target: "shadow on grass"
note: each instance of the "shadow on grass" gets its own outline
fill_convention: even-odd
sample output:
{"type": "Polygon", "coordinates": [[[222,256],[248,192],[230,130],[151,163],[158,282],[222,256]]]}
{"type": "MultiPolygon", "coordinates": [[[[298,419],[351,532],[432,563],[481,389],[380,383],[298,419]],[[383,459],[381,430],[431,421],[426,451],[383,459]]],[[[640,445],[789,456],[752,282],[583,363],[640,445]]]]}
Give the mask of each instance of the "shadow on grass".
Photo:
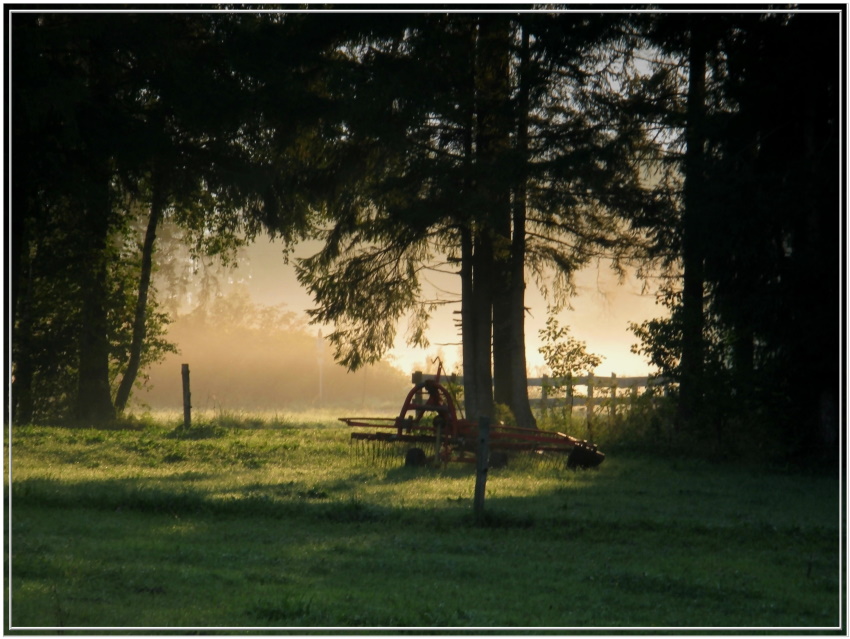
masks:
{"type": "MultiPolygon", "coordinates": [[[[308,486],[293,482],[277,485],[254,483],[243,487],[238,497],[215,495],[186,483],[202,478],[194,474],[189,477],[181,474],[159,485],[133,478],[79,481],[74,482],[57,479],[29,478],[13,482],[11,490],[12,504],[17,505],[63,509],[80,508],[111,512],[130,512],[186,516],[224,516],[278,519],[294,517],[342,524],[351,523],[373,523],[409,525],[420,525],[427,529],[437,527],[529,528],[536,525],[560,525],[568,523],[553,510],[545,519],[523,511],[518,505],[529,502],[529,498],[502,497],[489,499],[484,516],[477,519],[472,514],[472,498],[447,499],[445,508],[422,506],[389,506],[366,501],[346,491],[346,484],[337,493],[328,487],[308,486]]],[[[392,471],[390,482],[412,481],[435,472],[445,473],[445,470],[415,468],[392,471]]],[[[452,469],[450,475],[461,476],[467,471],[452,469]]]]}
{"type": "MultiPolygon", "coordinates": [[[[619,463],[608,474],[591,471],[563,474],[564,483],[528,496],[489,496],[480,522],[473,517],[471,499],[447,499],[441,504],[388,506],[358,497],[351,487],[363,481],[415,484],[418,479],[465,478],[474,474],[474,468],[394,468],[382,473],[355,475],[335,488],[290,482],[274,485],[255,482],[228,496],[205,491],[178,475],[158,484],[135,478],[96,480],[27,479],[13,482],[10,494],[14,505],[12,573],[18,619],[37,619],[45,625],[127,624],[128,610],[144,610],[151,625],[194,625],[207,622],[254,626],[300,625],[453,626],[523,625],[527,608],[557,626],[568,621],[576,625],[651,625],[660,619],[732,624],[740,622],[811,624],[825,618],[837,586],[832,564],[836,549],[836,528],[807,519],[802,500],[794,501],[798,516],[778,515],[764,496],[779,489],[783,501],[795,497],[782,478],[748,484],[745,476],[712,477],[713,468],[693,469],[690,477],[659,465],[619,463]],[[582,603],[564,611],[537,602],[553,589],[552,602],[571,598],[582,603]],[[451,607],[452,583],[466,594],[451,607]],[[493,593],[493,600],[472,600],[475,591],[493,593]],[[741,519],[738,509],[749,508],[749,518],[741,519]]],[[[800,494],[812,495],[812,486],[798,480],[800,494]]]]}
{"type": "Polygon", "coordinates": [[[436,467],[432,466],[400,466],[387,470],[383,479],[384,483],[402,483],[420,480],[424,478],[441,477],[449,479],[457,479],[470,477],[474,477],[475,473],[475,465],[457,464],[449,466],[436,467]]]}

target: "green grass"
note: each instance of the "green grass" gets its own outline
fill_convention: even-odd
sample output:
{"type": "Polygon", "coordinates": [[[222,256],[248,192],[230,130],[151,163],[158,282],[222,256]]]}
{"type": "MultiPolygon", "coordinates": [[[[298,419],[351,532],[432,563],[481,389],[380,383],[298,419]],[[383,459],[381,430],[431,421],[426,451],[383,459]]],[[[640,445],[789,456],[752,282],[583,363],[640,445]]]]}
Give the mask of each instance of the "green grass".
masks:
{"type": "Polygon", "coordinates": [[[265,632],[275,628],[526,628],[539,633],[544,628],[709,628],[713,629],[834,628],[840,623],[839,496],[836,474],[782,474],[693,460],[652,458],[616,452],[596,471],[571,472],[553,463],[522,457],[488,474],[485,522],[477,526],[472,516],[474,469],[471,465],[413,469],[402,468],[401,454],[378,456],[349,443],[349,428],[333,421],[227,416],[202,420],[187,434],[174,421],[137,420],[133,429],[107,430],[29,426],[14,428],[11,497],[11,597],[5,622],[18,634],[27,629],[237,628],[265,632]]]}

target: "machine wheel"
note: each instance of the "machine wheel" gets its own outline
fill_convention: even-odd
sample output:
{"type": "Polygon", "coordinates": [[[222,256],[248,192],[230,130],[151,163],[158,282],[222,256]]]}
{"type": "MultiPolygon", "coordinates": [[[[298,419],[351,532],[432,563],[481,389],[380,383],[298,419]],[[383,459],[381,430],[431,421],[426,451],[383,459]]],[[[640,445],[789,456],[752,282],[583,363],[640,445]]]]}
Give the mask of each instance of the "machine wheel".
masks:
{"type": "Polygon", "coordinates": [[[414,447],[407,451],[405,459],[405,466],[424,466],[427,462],[427,458],[425,452],[420,448],[414,447]]]}
{"type": "Polygon", "coordinates": [[[604,461],[605,455],[594,448],[596,447],[576,446],[569,455],[566,463],[567,468],[573,470],[578,468],[585,469],[597,467],[604,461]]]}
{"type": "Polygon", "coordinates": [[[490,452],[488,467],[491,468],[502,468],[507,466],[508,462],[508,455],[505,453],[500,451],[490,452]]]}

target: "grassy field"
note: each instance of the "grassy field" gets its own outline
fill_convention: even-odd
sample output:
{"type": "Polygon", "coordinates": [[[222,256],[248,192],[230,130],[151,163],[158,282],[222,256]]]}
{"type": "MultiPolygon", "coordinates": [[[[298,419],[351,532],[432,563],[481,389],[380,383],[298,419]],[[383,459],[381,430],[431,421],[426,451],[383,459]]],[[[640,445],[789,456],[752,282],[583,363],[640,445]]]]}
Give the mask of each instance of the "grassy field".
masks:
{"type": "Polygon", "coordinates": [[[103,629],[219,629],[223,632],[310,629],[477,628],[540,631],[547,629],[703,628],[748,630],[813,629],[842,634],[839,483],[835,474],[778,473],[684,459],[656,459],[615,450],[598,470],[576,472],[532,458],[514,458],[507,468],[490,470],[484,526],[472,518],[473,466],[408,469],[400,459],[349,444],[349,429],[338,422],[281,417],[235,419],[209,419],[182,433],[177,421],[139,421],[134,429],[114,430],[29,426],[13,428],[11,500],[7,505],[12,570],[7,575],[6,630],[14,633],[103,629]]]}

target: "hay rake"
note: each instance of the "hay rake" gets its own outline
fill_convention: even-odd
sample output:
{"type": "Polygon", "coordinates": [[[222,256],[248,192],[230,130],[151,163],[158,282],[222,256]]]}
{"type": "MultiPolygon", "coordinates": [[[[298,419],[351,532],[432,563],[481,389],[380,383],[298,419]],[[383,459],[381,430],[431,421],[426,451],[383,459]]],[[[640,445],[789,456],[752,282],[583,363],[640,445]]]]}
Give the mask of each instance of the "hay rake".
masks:
{"type": "MultiPolygon", "coordinates": [[[[432,463],[475,462],[478,437],[478,424],[462,416],[452,395],[440,382],[442,367],[441,362],[435,378],[417,382],[408,393],[397,417],[343,417],[339,420],[357,429],[371,429],[371,432],[355,431],[351,433],[352,442],[370,444],[375,461],[393,458],[395,449],[406,449],[405,464],[414,466],[432,463]],[[425,451],[434,451],[431,456],[425,451]]],[[[505,466],[510,453],[527,452],[565,457],[567,468],[591,468],[600,465],[606,456],[594,445],[562,433],[541,431],[495,424],[490,426],[490,446],[489,467],[505,466]]]]}

